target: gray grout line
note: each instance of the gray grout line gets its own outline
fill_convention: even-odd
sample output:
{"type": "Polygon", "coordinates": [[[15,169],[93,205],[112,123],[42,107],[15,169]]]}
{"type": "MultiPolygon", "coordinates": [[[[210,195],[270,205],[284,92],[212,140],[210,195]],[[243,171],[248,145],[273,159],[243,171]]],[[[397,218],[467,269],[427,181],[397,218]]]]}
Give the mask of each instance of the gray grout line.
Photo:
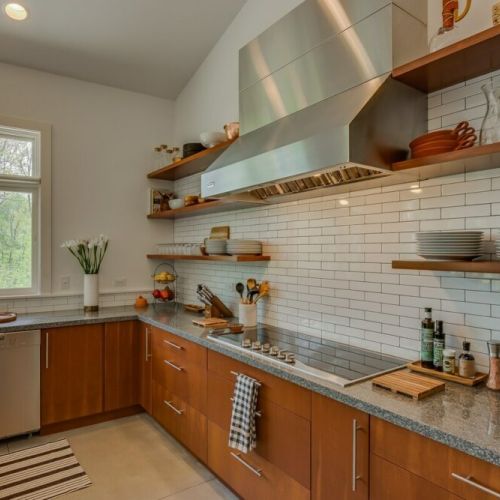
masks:
{"type": "Polygon", "coordinates": [[[211,481],[215,480],[215,476],[214,478],[213,478],[209,480],[200,481],[202,482],[196,484],[180,490],[163,497],[161,497],[155,500],[164,500],[170,498],[175,495],[185,492],[202,485],[211,481]]]}

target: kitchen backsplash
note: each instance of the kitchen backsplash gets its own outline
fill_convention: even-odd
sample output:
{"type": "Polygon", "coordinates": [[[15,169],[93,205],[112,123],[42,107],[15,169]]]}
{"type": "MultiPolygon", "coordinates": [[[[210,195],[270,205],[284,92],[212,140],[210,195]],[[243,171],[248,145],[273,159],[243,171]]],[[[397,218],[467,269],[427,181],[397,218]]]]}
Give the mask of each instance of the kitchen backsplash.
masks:
{"type": "MultiPolygon", "coordinates": [[[[0,299],[0,311],[6,311],[15,312],[19,314],[26,313],[33,313],[49,311],[56,311],[71,310],[83,308],[83,294],[79,294],[67,296],[61,294],[51,296],[19,298],[9,299],[0,299]]],[[[133,305],[138,294],[149,296],[150,290],[136,290],[119,293],[101,293],[99,299],[99,307],[105,307],[122,306],[133,305]]]]}
{"type": "MultiPolygon", "coordinates": [[[[250,277],[270,280],[273,296],[260,303],[259,316],[261,321],[331,340],[335,340],[394,355],[417,358],[419,349],[419,326],[425,306],[433,307],[435,319],[444,319],[448,345],[460,348],[463,338],[469,339],[480,366],[487,367],[487,339],[500,337],[500,275],[427,272],[392,270],[390,261],[415,257],[414,233],[421,230],[484,229],[486,240],[494,240],[500,228],[500,164],[498,169],[423,181],[417,189],[410,184],[355,192],[349,195],[329,196],[291,203],[177,220],[174,232],[175,242],[201,242],[215,225],[230,225],[232,238],[262,239],[265,253],[272,256],[272,261],[264,264],[177,263],[179,298],[184,302],[196,301],[195,289],[198,283],[205,283],[237,313],[236,283],[250,277]]],[[[500,71],[449,88],[429,96],[429,130],[448,128],[465,119],[479,130],[486,106],[480,87],[489,78],[500,86],[500,71]]],[[[200,180],[198,175],[176,182],[175,189],[179,195],[199,192],[200,180]]],[[[490,242],[487,248],[495,252],[490,242]]]]}

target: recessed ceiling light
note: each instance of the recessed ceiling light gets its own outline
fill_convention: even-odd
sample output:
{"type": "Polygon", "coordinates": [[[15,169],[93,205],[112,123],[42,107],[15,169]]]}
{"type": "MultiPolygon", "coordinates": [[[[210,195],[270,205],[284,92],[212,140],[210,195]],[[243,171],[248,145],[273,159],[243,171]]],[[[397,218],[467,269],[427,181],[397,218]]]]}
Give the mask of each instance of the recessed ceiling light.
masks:
{"type": "Polygon", "coordinates": [[[12,19],[18,21],[22,21],[28,18],[28,12],[26,8],[20,4],[16,3],[7,3],[4,9],[7,16],[12,19]]]}

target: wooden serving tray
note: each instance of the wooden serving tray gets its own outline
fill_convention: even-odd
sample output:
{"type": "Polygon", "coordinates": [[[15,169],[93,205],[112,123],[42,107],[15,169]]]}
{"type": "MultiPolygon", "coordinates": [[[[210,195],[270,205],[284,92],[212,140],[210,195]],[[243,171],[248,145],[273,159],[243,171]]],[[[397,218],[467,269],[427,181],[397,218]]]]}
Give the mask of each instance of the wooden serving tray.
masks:
{"type": "Polygon", "coordinates": [[[396,393],[402,394],[411,397],[415,400],[419,400],[441,391],[445,390],[445,383],[441,382],[405,371],[392,372],[372,379],[372,385],[384,388],[396,393]]]}
{"type": "Polygon", "coordinates": [[[488,376],[488,374],[480,372],[476,373],[474,378],[467,378],[461,377],[456,374],[451,374],[430,369],[422,366],[420,361],[416,361],[408,364],[407,366],[410,370],[428,375],[434,377],[468,386],[474,386],[486,380],[488,376]]]}
{"type": "Polygon", "coordinates": [[[194,319],[192,320],[193,324],[203,327],[207,328],[209,327],[213,328],[220,327],[225,327],[228,325],[228,321],[225,320],[220,318],[208,318],[204,319],[194,319]]]}
{"type": "Polygon", "coordinates": [[[15,313],[4,312],[0,312],[0,323],[5,323],[15,321],[17,318],[17,314],[15,313]]]}

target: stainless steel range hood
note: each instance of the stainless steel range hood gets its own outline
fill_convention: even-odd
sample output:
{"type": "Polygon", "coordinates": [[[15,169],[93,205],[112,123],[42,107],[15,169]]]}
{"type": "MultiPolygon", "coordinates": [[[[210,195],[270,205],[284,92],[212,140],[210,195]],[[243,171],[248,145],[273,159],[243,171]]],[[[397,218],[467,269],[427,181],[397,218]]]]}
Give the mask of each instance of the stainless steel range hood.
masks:
{"type": "Polygon", "coordinates": [[[426,23],[417,17],[423,13],[408,11],[410,0],[395,2],[384,0],[307,0],[253,41],[240,50],[240,103],[241,137],[222,154],[202,176],[202,196],[215,197],[238,193],[249,193],[256,199],[270,201],[286,201],[290,196],[324,194],[319,188],[332,187],[343,190],[362,189],[370,182],[392,175],[390,164],[405,158],[409,141],[426,130],[427,110],[425,94],[392,79],[390,75],[392,68],[422,54],[426,46],[426,23]]]}

